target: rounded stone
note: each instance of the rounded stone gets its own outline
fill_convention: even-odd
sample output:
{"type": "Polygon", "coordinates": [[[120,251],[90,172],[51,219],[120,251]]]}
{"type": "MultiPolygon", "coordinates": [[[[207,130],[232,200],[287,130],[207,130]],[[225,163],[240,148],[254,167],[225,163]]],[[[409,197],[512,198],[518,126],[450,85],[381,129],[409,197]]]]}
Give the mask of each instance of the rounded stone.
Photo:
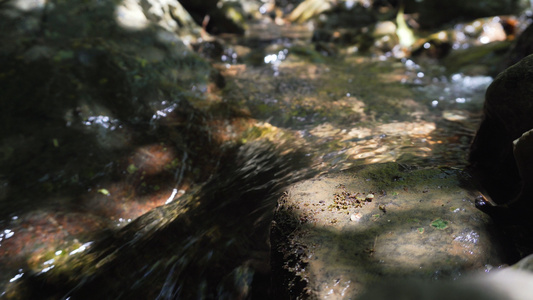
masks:
{"type": "Polygon", "coordinates": [[[469,159],[472,164],[472,168],[483,186],[495,202],[500,204],[509,202],[517,195],[520,189],[520,177],[513,153],[513,141],[518,138],[525,132],[533,128],[533,69],[533,56],[531,55],[499,74],[488,88],[485,96],[484,117],[482,122],[473,142],[469,159]]]}
{"type": "Polygon", "coordinates": [[[300,182],[292,186],[279,203],[271,238],[273,253],[274,285],[278,287],[289,287],[290,291],[277,291],[278,295],[294,298],[305,295],[313,298],[343,299],[355,296],[370,284],[407,276],[427,280],[454,279],[469,271],[484,270],[487,265],[498,266],[507,260],[496,239],[495,232],[489,217],[474,207],[474,199],[480,194],[468,182],[462,171],[448,168],[420,169],[410,168],[394,163],[388,163],[356,167],[352,169],[300,182]],[[374,194],[372,201],[357,200],[357,195],[374,194]],[[357,222],[352,219],[359,215],[357,222]]]}

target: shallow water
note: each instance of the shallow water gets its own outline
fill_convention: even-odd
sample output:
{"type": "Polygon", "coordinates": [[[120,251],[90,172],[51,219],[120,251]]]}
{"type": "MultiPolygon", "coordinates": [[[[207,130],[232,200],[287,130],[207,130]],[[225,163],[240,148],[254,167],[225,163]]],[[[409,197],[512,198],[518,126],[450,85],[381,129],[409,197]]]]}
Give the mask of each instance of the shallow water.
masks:
{"type": "MultiPolygon", "coordinates": [[[[287,50],[286,59],[274,66],[239,68],[235,75],[229,76],[237,90],[229,89],[226,96],[228,100],[247,107],[253,117],[280,129],[298,133],[305,145],[309,146],[311,154],[318,156],[330,167],[343,168],[353,165],[393,161],[424,166],[439,165],[462,166],[466,164],[466,152],[480,120],[484,91],[493,79],[488,76],[466,76],[462,74],[446,74],[443,68],[437,69],[433,66],[426,67],[416,64],[412,59],[392,59],[384,60],[365,57],[336,57],[318,64],[308,62],[287,50]]],[[[237,67],[228,65],[229,71],[237,67]]]]}
{"type": "Polygon", "coordinates": [[[470,142],[480,121],[484,90],[491,81],[491,77],[451,74],[431,61],[351,55],[325,57],[294,40],[275,39],[250,50],[260,57],[254,61],[236,57],[231,61],[216,61],[217,69],[225,76],[226,86],[222,91],[203,82],[181,82],[179,96],[146,94],[144,98],[127,99],[135,109],[119,112],[95,100],[83,99],[72,109],[50,109],[56,116],[41,129],[39,120],[21,118],[16,133],[2,136],[0,151],[4,171],[0,174],[0,280],[5,283],[19,283],[23,290],[33,283],[46,284],[45,292],[56,297],[77,286],[80,294],[118,274],[126,272],[129,277],[108,287],[122,292],[115,297],[125,297],[140,291],[146,295],[171,298],[177,295],[216,296],[232,297],[234,291],[216,281],[234,276],[242,281],[237,293],[247,289],[258,265],[265,264],[264,248],[254,250],[256,238],[248,238],[269,226],[264,224],[282,188],[298,179],[320,172],[346,169],[357,165],[396,161],[407,165],[464,167],[470,142]],[[183,273],[185,269],[197,271],[189,279],[183,273]],[[238,226],[239,217],[248,231],[238,226]],[[256,202],[244,206],[243,199],[256,202]],[[236,252],[229,260],[224,254],[236,252]],[[137,261],[126,268],[129,259],[137,261]],[[130,289],[131,279],[138,283],[130,289]],[[63,276],[69,277],[68,282],[62,283],[63,276]]]}

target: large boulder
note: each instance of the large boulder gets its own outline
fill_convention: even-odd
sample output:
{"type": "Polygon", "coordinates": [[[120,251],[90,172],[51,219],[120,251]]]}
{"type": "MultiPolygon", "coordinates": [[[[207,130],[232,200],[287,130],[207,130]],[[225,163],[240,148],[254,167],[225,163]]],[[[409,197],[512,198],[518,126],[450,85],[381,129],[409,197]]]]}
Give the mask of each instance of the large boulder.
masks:
{"type": "MultiPolygon", "coordinates": [[[[521,180],[513,151],[513,141],[521,137],[523,133],[533,128],[533,69],[533,56],[529,55],[497,76],[486,92],[484,108],[484,118],[476,135],[471,148],[470,159],[471,165],[481,184],[496,203],[501,204],[511,202],[517,195],[521,188],[521,180]]],[[[533,210],[533,203],[527,201],[525,206],[533,210]]],[[[518,143],[523,145],[528,143],[518,143]]]]}

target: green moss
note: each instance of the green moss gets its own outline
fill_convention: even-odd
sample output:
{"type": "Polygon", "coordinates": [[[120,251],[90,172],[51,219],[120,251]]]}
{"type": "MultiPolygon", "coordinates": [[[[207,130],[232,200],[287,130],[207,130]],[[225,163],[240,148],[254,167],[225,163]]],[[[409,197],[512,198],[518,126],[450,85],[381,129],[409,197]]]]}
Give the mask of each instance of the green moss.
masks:
{"type": "Polygon", "coordinates": [[[401,173],[398,164],[394,163],[385,163],[387,164],[382,164],[370,166],[366,168],[359,172],[358,176],[364,178],[373,179],[371,180],[389,184],[395,180],[401,178],[401,173]]]}
{"type": "Polygon", "coordinates": [[[448,221],[443,220],[439,218],[430,223],[431,226],[435,228],[440,230],[444,230],[444,229],[448,228],[448,221]]]}
{"type": "Polygon", "coordinates": [[[138,169],[134,164],[130,164],[127,168],[127,172],[130,174],[131,174],[135,173],[138,169]]]}
{"type": "Polygon", "coordinates": [[[241,140],[243,143],[260,138],[267,134],[267,133],[271,132],[270,128],[254,126],[245,131],[241,140]]]}
{"type": "Polygon", "coordinates": [[[313,63],[324,63],[325,61],[325,57],[318,52],[310,48],[310,46],[304,46],[296,45],[289,48],[289,54],[295,55],[297,57],[313,63]]]}
{"type": "Polygon", "coordinates": [[[394,162],[389,163],[378,164],[366,166],[356,173],[358,177],[370,179],[378,190],[382,189],[392,196],[397,196],[399,193],[417,191],[427,188],[430,181],[432,186],[436,185],[455,185],[459,183],[450,181],[457,181],[457,176],[449,176],[455,174],[456,170],[444,170],[431,168],[413,171],[409,168],[394,162]]]}
{"type": "Polygon", "coordinates": [[[168,170],[172,170],[179,166],[180,164],[180,159],[178,158],[173,159],[170,163],[169,163],[165,165],[165,169],[168,170]]]}

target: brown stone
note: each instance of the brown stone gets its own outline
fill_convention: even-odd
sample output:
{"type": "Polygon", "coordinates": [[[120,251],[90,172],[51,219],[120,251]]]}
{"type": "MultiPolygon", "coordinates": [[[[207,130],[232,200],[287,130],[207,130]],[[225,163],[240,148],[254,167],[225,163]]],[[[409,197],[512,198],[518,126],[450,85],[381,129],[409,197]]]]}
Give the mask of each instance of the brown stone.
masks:
{"type": "Polygon", "coordinates": [[[368,285],[380,281],[407,276],[422,279],[437,279],[456,278],[468,271],[481,270],[502,264],[505,258],[500,248],[494,241],[494,232],[489,217],[475,208],[474,200],[479,194],[467,181],[461,171],[448,168],[420,169],[410,169],[395,163],[388,163],[357,167],[346,171],[330,174],[295,184],[280,201],[272,232],[273,263],[276,292],[279,297],[306,298],[348,299],[360,294],[368,285]]]}

